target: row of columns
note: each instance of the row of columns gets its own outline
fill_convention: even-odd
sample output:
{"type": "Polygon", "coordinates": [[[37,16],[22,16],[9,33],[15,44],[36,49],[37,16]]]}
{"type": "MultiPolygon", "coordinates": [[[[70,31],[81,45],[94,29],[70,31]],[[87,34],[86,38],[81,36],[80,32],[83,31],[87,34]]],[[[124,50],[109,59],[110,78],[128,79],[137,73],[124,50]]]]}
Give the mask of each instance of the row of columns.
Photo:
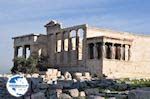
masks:
{"type": "MultiPolygon", "coordinates": [[[[61,50],[60,52],[66,51],[65,49],[65,42],[66,44],[65,39],[69,40],[68,41],[68,47],[67,45],[68,49],[67,47],[68,50],[67,50],[69,53],[72,49],[73,51],[72,39],[75,38],[75,48],[74,49],[76,50],[77,54],[77,60],[79,57],[79,52],[80,44],[79,46],[80,41],[79,40],[81,39],[79,34],[78,33],[79,29],[77,29],[72,31],[76,31],[75,32],[75,36],[73,37],[71,37],[70,33],[72,32],[70,31],[65,32],[63,33],[59,33],[61,34],[61,38],[60,36],[61,39],[60,38],[59,40],[61,40],[61,50]],[[66,36],[68,37],[65,37],[65,33],[68,35],[66,36]]],[[[58,52],[58,48],[57,44],[58,46],[58,41],[58,37],[57,37],[59,34],[56,35],[56,43],[54,44],[56,44],[55,48],[56,46],[56,51],[54,52],[58,52]]],[[[70,54],[68,54],[68,57],[70,57],[70,54]]],[[[83,46],[83,44],[80,45],[82,45],[81,49],[83,46]]],[[[83,33],[84,35],[84,30],[83,33]]]]}
{"type": "Polygon", "coordinates": [[[101,58],[112,59],[122,60],[126,60],[126,61],[130,60],[130,53],[131,55],[130,49],[130,45],[126,44],[120,44],[108,43],[102,42],[104,43],[90,43],[91,45],[91,49],[93,52],[91,52],[87,53],[89,54],[89,57],[91,59],[101,58]],[[91,56],[90,57],[90,53],[92,55],[92,53],[93,53],[93,56],[91,56]],[[93,51],[92,49],[93,46],[93,51]]]}
{"type": "Polygon", "coordinates": [[[22,46],[18,46],[14,47],[14,56],[15,58],[18,57],[19,53],[20,48],[22,52],[21,57],[25,57],[26,59],[27,55],[27,47],[30,51],[30,45],[24,45],[22,46]]]}

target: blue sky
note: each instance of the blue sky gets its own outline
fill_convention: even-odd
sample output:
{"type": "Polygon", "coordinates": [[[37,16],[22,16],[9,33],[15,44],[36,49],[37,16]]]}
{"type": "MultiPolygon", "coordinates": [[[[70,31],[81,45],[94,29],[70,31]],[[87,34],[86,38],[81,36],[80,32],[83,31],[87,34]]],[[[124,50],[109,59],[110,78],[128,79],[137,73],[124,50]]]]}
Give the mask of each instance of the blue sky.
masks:
{"type": "Polygon", "coordinates": [[[86,23],[92,26],[93,26],[112,29],[122,31],[126,31],[138,33],[149,34],[150,32],[150,5],[149,7],[150,1],[148,0],[0,0],[0,50],[1,48],[0,55],[0,73],[4,73],[9,72],[10,69],[12,65],[13,51],[13,41],[11,38],[15,36],[20,35],[32,33],[46,33],[44,27],[43,27],[46,23],[52,19],[56,20],[62,23],[64,27],[80,24],[86,23]]]}

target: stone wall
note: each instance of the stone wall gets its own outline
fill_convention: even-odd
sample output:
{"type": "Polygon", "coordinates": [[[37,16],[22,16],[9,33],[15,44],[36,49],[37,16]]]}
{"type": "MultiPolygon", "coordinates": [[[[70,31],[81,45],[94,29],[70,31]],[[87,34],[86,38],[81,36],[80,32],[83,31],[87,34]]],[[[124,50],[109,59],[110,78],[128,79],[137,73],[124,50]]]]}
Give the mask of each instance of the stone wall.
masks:
{"type": "Polygon", "coordinates": [[[63,68],[67,69],[69,71],[73,71],[78,70],[79,65],[80,66],[83,66],[85,69],[85,58],[86,60],[85,52],[86,38],[86,25],[80,25],[67,28],[61,28],[61,25],[58,23],[52,21],[46,25],[45,26],[47,30],[48,46],[49,64],[52,66],[50,67],[59,68],[63,70],[63,68]],[[81,33],[82,31],[82,35],[81,33]]]}

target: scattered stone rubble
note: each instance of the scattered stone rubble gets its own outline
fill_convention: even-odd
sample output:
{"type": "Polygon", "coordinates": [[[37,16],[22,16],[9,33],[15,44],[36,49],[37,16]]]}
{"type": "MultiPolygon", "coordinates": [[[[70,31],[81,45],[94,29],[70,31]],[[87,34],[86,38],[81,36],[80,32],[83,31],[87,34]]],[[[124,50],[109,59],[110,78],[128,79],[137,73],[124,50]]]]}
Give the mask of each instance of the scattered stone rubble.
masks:
{"type": "Polygon", "coordinates": [[[150,99],[150,88],[141,88],[139,89],[133,90],[129,92],[128,97],[128,99],[150,99]]]}
{"type": "MultiPolygon", "coordinates": [[[[20,99],[28,99],[32,98],[30,99],[105,99],[107,96],[107,99],[143,99],[143,97],[149,97],[144,99],[150,99],[150,94],[149,96],[150,90],[150,88],[139,90],[141,89],[128,91],[131,89],[129,85],[127,84],[123,84],[117,83],[117,82],[110,79],[104,79],[92,78],[90,74],[91,73],[86,72],[82,73],[79,72],[72,74],[68,72],[63,73],[65,74],[61,74],[61,72],[56,69],[48,69],[48,70],[45,74],[39,75],[41,74],[23,74],[27,79],[30,85],[28,92],[23,97],[17,98],[20,99]]],[[[6,83],[8,79],[11,75],[1,75],[0,82],[0,99],[16,99],[15,97],[11,96],[8,92],[6,88],[6,83]]]]}

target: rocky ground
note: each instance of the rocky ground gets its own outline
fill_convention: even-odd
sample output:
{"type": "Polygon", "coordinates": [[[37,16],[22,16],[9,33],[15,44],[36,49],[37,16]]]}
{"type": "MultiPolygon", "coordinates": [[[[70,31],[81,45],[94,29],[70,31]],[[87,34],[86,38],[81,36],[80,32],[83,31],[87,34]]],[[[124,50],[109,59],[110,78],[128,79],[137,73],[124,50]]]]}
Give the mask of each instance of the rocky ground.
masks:
{"type": "MultiPolygon", "coordinates": [[[[63,74],[61,74],[61,72],[56,69],[49,69],[46,73],[41,75],[37,74],[31,74],[33,75],[27,74],[22,74],[27,78],[30,85],[30,87],[27,93],[23,96],[17,99],[150,99],[150,88],[142,88],[138,89],[120,80],[104,79],[100,79],[95,77],[91,77],[91,76],[88,72],[80,73],[75,73],[71,75],[69,72],[67,72],[63,74]]],[[[16,98],[10,95],[7,90],[6,87],[6,83],[8,79],[11,75],[1,75],[0,82],[0,99],[16,99],[16,98]]]]}

